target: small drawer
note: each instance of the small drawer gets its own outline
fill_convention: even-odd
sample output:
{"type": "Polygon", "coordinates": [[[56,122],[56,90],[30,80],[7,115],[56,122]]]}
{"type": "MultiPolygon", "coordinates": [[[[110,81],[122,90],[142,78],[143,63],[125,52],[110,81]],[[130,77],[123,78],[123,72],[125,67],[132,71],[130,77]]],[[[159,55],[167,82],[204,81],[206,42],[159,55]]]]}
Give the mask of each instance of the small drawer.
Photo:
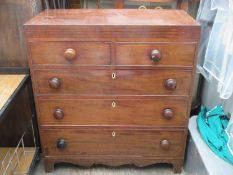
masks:
{"type": "Polygon", "coordinates": [[[116,65],[125,65],[142,66],[140,65],[149,66],[183,66],[192,67],[194,63],[194,57],[196,48],[195,44],[186,43],[188,44],[180,43],[126,43],[117,43],[115,47],[116,47],[116,65]]]}
{"type": "Polygon", "coordinates": [[[110,63],[110,45],[106,43],[99,43],[67,42],[33,42],[28,45],[30,46],[31,60],[32,64],[39,65],[76,65],[85,66],[100,65],[109,65],[110,63]]]}
{"type": "Polygon", "coordinates": [[[94,95],[190,95],[190,88],[192,73],[191,71],[181,70],[111,70],[107,69],[103,70],[95,70],[79,69],[77,70],[37,70],[33,71],[33,74],[35,82],[35,89],[37,94],[55,94],[59,95],[66,94],[94,95]]]}
{"type": "Polygon", "coordinates": [[[71,97],[70,99],[46,99],[40,98],[38,101],[39,114],[38,114],[40,125],[45,126],[67,126],[71,125],[90,126],[105,126],[109,125],[122,126],[145,126],[168,127],[184,127],[187,122],[187,112],[188,100],[187,98],[169,97],[158,97],[151,99],[76,99],[71,97]]]}
{"type": "Polygon", "coordinates": [[[45,130],[41,130],[41,139],[45,156],[53,156],[76,155],[84,156],[93,155],[100,155],[123,156],[160,156],[167,157],[182,156],[185,143],[186,133],[185,131],[172,131],[150,130],[145,130],[133,129],[129,130],[119,129],[95,129],[91,128],[90,130],[84,129],[77,129],[45,130]]]}

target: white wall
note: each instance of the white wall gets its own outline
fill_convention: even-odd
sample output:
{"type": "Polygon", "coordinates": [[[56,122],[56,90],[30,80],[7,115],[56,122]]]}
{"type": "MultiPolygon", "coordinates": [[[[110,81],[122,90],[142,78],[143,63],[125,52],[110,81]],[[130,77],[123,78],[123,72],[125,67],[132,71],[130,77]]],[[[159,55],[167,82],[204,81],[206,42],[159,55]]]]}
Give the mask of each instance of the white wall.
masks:
{"type": "Polygon", "coordinates": [[[226,113],[230,113],[232,117],[233,115],[233,94],[230,99],[222,101],[219,97],[219,95],[217,91],[217,82],[215,81],[210,83],[205,80],[204,83],[202,94],[202,104],[208,107],[213,107],[220,104],[223,104],[224,110],[225,108],[226,113]]]}

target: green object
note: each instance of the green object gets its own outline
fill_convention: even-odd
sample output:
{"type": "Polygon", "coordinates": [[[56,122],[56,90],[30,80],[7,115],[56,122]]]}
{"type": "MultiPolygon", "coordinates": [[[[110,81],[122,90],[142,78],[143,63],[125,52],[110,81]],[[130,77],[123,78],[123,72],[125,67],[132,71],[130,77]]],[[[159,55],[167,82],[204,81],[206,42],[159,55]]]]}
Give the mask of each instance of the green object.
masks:
{"type": "Polygon", "coordinates": [[[203,106],[202,106],[197,118],[197,123],[199,131],[202,137],[207,144],[213,152],[221,158],[233,165],[233,156],[229,150],[227,145],[228,139],[228,137],[225,131],[229,122],[229,118],[226,115],[222,107],[223,106],[217,106],[211,110],[203,106]]]}

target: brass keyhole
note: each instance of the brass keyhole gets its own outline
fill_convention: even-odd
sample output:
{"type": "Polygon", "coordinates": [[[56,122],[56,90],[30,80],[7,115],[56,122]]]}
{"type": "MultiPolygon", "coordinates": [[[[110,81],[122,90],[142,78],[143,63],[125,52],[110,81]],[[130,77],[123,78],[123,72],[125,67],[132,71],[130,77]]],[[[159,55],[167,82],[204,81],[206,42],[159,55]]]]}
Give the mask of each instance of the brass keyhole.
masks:
{"type": "Polygon", "coordinates": [[[116,134],[113,130],[112,135],[113,138],[114,136],[115,138],[116,134]]]}

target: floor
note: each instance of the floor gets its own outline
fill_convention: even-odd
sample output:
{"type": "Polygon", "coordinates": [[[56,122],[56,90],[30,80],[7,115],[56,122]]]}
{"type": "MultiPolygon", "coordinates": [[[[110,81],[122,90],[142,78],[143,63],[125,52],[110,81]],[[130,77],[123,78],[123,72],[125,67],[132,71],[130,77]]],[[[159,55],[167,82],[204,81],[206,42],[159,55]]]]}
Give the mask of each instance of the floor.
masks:
{"type": "MultiPolygon", "coordinates": [[[[78,174],[85,175],[173,175],[173,170],[171,165],[163,164],[159,164],[143,168],[138,168],[134,166],[123,166],[116,168],[107,167],[103,166],[97,166],[90,168],[85,168],[68,164],[60,164],[55,166],[55,168],[54,172],[50,173],[45,173],[44,168],[42,160],[36,167],[35,171],[34,171],[33,175],[74,175],[78,174]]],[[[179,175],[185,175],[184,171],[179,175]]]]}

